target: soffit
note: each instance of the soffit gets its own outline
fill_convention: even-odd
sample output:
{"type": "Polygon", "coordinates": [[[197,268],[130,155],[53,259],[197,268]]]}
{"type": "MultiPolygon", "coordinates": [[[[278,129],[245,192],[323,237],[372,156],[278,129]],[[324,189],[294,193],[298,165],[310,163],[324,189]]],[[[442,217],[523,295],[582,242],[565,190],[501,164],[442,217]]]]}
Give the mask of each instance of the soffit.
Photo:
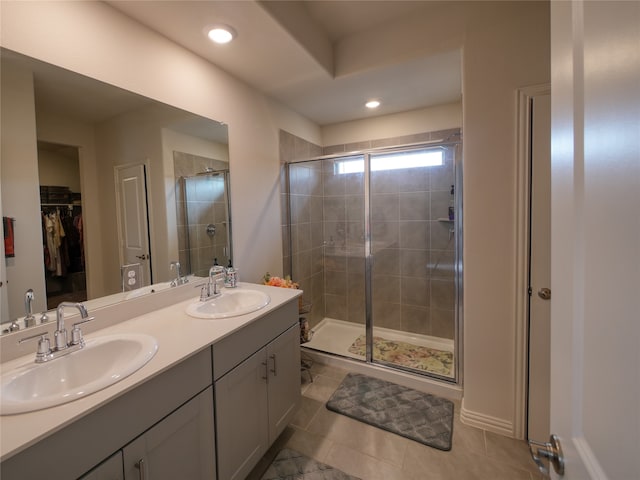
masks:
{"type": "Polygon", "coordinates": [[[293,110],[321,125],[459,101],[461,93],[460,51],[433,52],[430,45],[394,52],[393,37],[375,34],[391,23],[397,29],[436,8],[443,3],[424,1],[267,1],[152,1],[107,1],[121,12],[211,62],[237,78],[281,102],[293,110]],[[368,39],[363,46],[368,52],[366,65],[353,59],[353,68],[343,67],[344,55],[340,57],[340,70],[349,74],[334,76],[335,58],[340,55],[341,44],[356,45],[359,37],[368,39]],[[238,36],[231,44],[223,46],[212,45],[204,34],[205,27],[214,23],[227,23],[237,30],[238,36]],[[383,105],[375,114],[362,108],[364,101],[373,96],[383,99],[383,105]],[[388,57],[376,65],[375,49],[384,49],[388,57]]]}

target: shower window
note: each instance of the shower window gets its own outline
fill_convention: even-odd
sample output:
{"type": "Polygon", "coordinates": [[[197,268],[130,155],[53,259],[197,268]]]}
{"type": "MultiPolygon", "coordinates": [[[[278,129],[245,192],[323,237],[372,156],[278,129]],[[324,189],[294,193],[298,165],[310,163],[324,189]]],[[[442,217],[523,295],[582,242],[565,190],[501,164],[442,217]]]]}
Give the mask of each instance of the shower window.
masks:
{"type": "MultiPolygon", "coordinates": [[[[418,150],[381,154],[371,157],[371,171],[405,169],[436,166],[443,166],[444,150],[441,148],[431,148],[418,150]]],[[[364,159],[361,157],[350,157],[335,161],[334,165],[335,173],[340,174],[359,173],[364,172],[364,159]]]]}

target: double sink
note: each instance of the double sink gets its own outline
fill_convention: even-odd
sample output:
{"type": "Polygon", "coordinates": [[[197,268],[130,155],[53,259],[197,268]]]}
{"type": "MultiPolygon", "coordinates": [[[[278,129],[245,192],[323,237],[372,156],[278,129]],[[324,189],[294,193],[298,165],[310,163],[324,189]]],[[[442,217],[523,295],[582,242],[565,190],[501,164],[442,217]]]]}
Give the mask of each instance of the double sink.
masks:
{"type": "MultiPolygon", "coordinates": [[[[159,349],[155,337],[143,334],[98,335],[87,341],[83,348],[45,363],[24,362],[19,366],[2,373],[0,380],[0,415],[19,414],[60,405],[89,395],[116,383],[137,371],[150,361],[159,349]]],[[[192,317],[206,319],[223,319],[247,314],[265,307],[270,301],[270,297],[260,290],[242,289],[224,289],[220,295],[205,301],[191,301],[186,308],[186,313],[192,317]]]]}

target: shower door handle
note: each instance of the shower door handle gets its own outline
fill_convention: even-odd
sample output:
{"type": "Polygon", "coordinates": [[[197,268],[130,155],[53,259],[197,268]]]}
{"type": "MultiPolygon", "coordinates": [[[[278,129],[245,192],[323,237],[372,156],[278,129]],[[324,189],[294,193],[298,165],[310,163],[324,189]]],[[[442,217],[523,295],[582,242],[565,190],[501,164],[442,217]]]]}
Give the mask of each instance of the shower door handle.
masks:
{"type": "Polygon", "coordinates": [[[538,295],[541,299],[545,300],[549,300],[551,297],[551,290],[548,288],[542,288],[538,291],[538,295]]]}

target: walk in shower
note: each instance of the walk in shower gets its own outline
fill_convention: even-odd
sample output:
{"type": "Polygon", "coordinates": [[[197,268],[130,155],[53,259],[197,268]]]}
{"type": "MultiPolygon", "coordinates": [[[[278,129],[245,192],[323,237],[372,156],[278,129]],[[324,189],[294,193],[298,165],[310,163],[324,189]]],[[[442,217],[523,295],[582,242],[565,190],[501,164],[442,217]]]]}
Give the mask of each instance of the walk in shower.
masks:
{"type": "Polygon", "coordinates": [[[457,344],[459,340],[461,265],[461,143],[453,142],[369,151],[351,155],[322,157],[289,163],[285,167],[285,188],[288,200],[286,207],[289,219],[284,231],[290,247],[285,268],[305,291],[304,300],[312,305],[307,317],[313,336],[304,348],[435,377],[452,382],[458,381],[457,344]]]}

